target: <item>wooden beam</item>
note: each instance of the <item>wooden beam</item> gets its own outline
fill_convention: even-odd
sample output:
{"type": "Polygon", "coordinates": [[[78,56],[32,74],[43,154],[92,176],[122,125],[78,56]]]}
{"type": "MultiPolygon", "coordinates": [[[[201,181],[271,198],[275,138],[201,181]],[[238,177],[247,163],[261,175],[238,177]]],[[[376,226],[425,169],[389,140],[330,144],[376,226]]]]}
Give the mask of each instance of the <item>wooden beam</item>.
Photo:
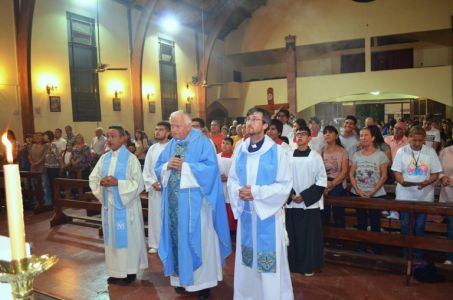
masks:
{"type": "Polygon", "coordinates": [[[149,23],[151,19],[154,8],[156,4],[157,0],[151,0],[146,5],[141,13],[137,27],[132,51],[131,64],[131,75],[132,97],[133,107],[134,127],[134,131],[138,129],[144,130],[143,106],[142,87],[142,70],[143,50],[148,28],[149,23]]]}
{"type": "Polygon", "coordinates": [[[16,31],[17,64],[20,92],[21,113],[22,123],[23,135],[34,133],[35,129],[34,125],[33,104],[31,89],[31,70],[30,66],[31,52],[31,38],[33,14],[35,5],[35,0],[21,1],[15,0],[21,4],[15,5],[16,31]]]}
{"type": "Polygon", "coordinates": [[[296,115],[297,111],[297,72],[296,49],[295,43],[296,36],[291,35],[285,36],[286,50],[287,77],[287,94],[289,106],[289,110],[291,114],[296,115]]]}

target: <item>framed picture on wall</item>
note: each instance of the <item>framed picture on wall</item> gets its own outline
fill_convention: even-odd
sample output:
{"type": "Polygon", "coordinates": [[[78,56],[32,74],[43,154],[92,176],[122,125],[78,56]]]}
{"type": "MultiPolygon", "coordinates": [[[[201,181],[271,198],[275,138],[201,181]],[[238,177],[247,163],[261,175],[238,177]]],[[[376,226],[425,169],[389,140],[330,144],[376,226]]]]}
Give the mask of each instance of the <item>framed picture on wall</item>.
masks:
{"type": "Polygon", "coordinates": [[[149,113],[156,113],[156,102],[154,101],[149,101],[149,113]]]}
{"type": "Polygon", "coordinates": [[[60,96],[49,96],[49,102],[50,112],[61,112],[61,100],[60,96]]]}
{"type": "Polygon", "coordinates": [[[114,98],[112,99],[113,107],[113,111],[121,111],[121,102],[120,98],[114,98]]]}

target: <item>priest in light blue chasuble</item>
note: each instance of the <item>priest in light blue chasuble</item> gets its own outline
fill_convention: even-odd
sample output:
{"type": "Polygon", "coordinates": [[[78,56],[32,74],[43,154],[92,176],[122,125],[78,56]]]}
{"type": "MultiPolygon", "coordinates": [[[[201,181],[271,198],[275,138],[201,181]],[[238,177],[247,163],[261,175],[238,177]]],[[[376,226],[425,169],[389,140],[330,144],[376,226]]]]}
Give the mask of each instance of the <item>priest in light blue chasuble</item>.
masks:
{"type": "Polygon", "coordinates": [[[209,289],[215,286],[223,279],[222,268],[225,264],[225,259],[231,252],[231,243],[224,197],[217,161],[216,154],[209,139],[199,129],[192,129],[190,116],[182,111],[176,111],[171,114],[170,119],[172,139],[163,150],[156,163],[155,172],[162,184],[162,227],[158,252],[163,264],[164,275],[170,277],[170,282],[177,292],[198,292],[199,298],[204,299],[209,297],[209,289]]]}
{"type": "Polygon", "coordinates": [[[288,198],[293,184],[289,162],[289,152],[278,145],[264,133],[271,121],[268,111],[258,108],[253,108],[248,111],[246,121],[246,127],[249,138],[244,141],[235,150],[227,184],[230,201],[234,216],[238,221],[236,243],[236,252],[234,278],[234,299],[294,299],[287,256],[287,245],[284,219],[284,206],[288,198]]]}
{"type": "Polygon", "coordinates": [[[107,143],[110,151],[101,156],[89,177],[89,184],[94,196],[102,203],[102,220],[107,271],[109,277],[107,281],[110,284],[127,285],[134,281],[139,271],[148,268],[148,262],[144,234],[144,226],[140,194],[144,188],[140,163],[135,155],[129,152],[124,144],[128,140],[124,129],[120,126],[111,126],[107,133],[107,143]]]}

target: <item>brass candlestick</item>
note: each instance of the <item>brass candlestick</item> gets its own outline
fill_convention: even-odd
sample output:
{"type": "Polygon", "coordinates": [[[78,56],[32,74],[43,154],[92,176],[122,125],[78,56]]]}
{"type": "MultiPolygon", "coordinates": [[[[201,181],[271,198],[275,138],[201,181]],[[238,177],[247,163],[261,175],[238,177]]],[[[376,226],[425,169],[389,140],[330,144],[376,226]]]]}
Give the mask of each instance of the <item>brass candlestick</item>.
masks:
{"type": "Polygon", "coordinates": [[[20,260],[6,261],[0,261],[0,281],[10,283],[12,288],[12,294],[15,299],[26,299],[32,299],[33,285],[34,278],[54,265],[59,259],[55,256],[42,255],[40,257],[33,255],[32,256],[24,258],[20,260]]]}

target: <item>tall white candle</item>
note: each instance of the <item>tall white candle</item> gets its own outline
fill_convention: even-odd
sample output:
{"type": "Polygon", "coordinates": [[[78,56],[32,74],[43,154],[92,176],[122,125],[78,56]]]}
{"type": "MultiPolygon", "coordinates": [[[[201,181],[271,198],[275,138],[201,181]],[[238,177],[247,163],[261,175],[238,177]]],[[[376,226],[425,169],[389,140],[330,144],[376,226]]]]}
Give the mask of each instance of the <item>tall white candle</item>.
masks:
{"type": "Polygon", "coordinates": [[[7,155],[9,164],[3,166],[5,186],[7,210],[9,234],[11,247],[12,260],[19,260],[26,257],[25,246],[25,237],[24,220],[20,176],[18,164],[12,164],[12,146],[10,142],[7,138],[6,132],[2,137],[2,141],[5,145],[7,149],[7,155]]]}

